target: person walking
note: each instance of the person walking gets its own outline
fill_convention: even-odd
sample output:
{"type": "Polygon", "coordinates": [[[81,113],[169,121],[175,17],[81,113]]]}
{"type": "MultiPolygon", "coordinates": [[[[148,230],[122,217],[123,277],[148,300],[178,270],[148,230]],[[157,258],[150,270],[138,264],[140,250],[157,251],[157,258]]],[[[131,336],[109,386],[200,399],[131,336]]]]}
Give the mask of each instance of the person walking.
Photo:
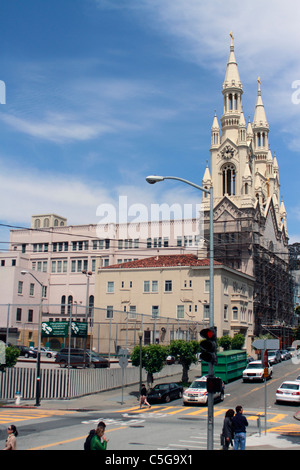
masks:
{"type": "Polygon", "coordinates": [[[91,440],[90,445],[90,450],[106,450],[107,446],[108,440],[105,435],[105,430],[106,426],[104,422],[99,422],[94,435],[91,440]]]}
{"type": "Polygon", "coordinates": [[[223,424],[222,432],[221,437],[221,442],[223,449],[224,450],[228,450],[230,445],[232,446],[233,445],[233,441],[234,435],[233,428],[232,419],[234,415],[234,409],[230,409],[226,412],[223,424]]]}
{"type": "Polygon", "coordinates": [[[7,430],[8,435],[5,446],[3,449],[4,450],[17,450],[17,441],[16,437],[18,436],[18,432],[16,426],[12,425],[10,425],[7,430]]]}
{"type": "Polygon", "coordinates": [[[151,408],[151,405],[148,403],[147,398],[147,391],[145,385],[146,384],[142,384],[142,387],[140,393],[140,408],[142,408],[142,405],[145,404],[150,408],[151,408]]]}
{"type": "Polygon", "coordinates": [[[246,427],[248,426],[248,422],[246,418],[243,414],[243,408],[241,405],[237,405],[239,406],[236,406],[236,413],[234,417],[232,418],[232,422],[234,433],[234,450],[245,450],[246,442],[246,427]]]}

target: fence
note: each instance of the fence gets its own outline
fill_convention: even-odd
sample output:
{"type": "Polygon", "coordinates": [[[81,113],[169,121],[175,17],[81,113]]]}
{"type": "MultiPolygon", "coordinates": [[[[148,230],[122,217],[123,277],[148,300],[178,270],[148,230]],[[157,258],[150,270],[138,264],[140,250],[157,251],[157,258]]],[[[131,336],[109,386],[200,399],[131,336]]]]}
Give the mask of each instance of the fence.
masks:
{"type": "MultiPolygon", "coordinates": [[[[101,369],[41,369],[40,374],[41,399],[70,399],[90,394],[121,387],[123,382],[124,386],[139,383],[139,367],[127,367],[124,371],[124,379],[122,376],[123,372],[121,368],[101,369]]],[[[36,369],[32,368],[7,368],[5,372],[0,374],[0,399],[14,399],[16,392],[20,392],[22,399],[34,399],[36,392],[36,369]]],[[[182,366],[178,365],[173,365],[169,366],[165,366],[160,373],[154,374],[154,378],[160,378],[173,375],[182,371],[182,366]]],[[[142,380],[146,381],[146,373],[144,369],[142,371],[142,380]]]]}
{"type": "MultiPolygon", "coordinates": [[[[88,309],[84,306],[76,304],[62,304],[56,305],[42,304],[42,322],[53,321],[77,322],[88,321],[88,327],[87,346],[97,352],[110,356],[117,355],[120,349],[128,349],[130,353],[134,346],[139,343],[139,335],[142,331],[142,345],[155,344],[168,345],[173,339],[198,340],[201,329],[208,326],[208,317],[199,322],[194,321],[192,313],[189,318],[186,313],[184,318],[164,317],[156,315],[148,315],[132,311],[118,311],[109,306],[105,309],[90,307],[88,309]]],[[[18,345],[31,346],[38,346],[38,325],[37,321],[39,305],[28,304],[8,305],[0,304],[0,340],[18,345]]],[[[53,349],[57,350],[69,344],[68,337],[51,337],[42,339],[43,344],[53,349]]],[[[71,347],[85,347],[85,339],[71,337],[71,347]]]]}

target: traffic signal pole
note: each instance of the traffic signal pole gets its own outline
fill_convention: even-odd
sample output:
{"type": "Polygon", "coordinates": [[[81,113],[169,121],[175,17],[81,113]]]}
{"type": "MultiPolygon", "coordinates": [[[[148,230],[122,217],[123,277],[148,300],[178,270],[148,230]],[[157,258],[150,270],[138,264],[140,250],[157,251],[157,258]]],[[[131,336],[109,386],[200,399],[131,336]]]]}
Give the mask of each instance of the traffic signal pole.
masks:
{"type": "MultiPolygon", "coordinates": [[[[213,450],[213,446],[214,426],[214,393],[208,391],[208,408],[207,429],[207,450],[213,450]]],[[[209,376],[214,377],[214,365],[211,363],[209,363],[209,376]]]]}

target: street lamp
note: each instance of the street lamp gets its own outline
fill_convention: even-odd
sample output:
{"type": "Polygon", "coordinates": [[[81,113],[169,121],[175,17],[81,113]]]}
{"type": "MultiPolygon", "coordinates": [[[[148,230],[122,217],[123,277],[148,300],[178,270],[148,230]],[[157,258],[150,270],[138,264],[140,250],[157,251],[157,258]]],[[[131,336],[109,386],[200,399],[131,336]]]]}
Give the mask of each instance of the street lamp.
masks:
{"type": "MultiPolygon", "coordinates": [[[[86,323],[88,322],[89,308],[89,293],[90,277],[91,277],[93,273],[91,271],[83,270],[82,269],[82,274],[85,274],[87,279],[86,299],[86,308],[85,319],[86,323]]],[[[84,363],[86,363],[86,359],[87,341],[87,335],[86,335],[84,343],[84,363]]],[[[91,333],[90,344],[90,351],[92,351],[92,335],[91,333]]],[[[91,363],[91,353],[89,356],[89,360],[91,363]]],[[[92,317],[91,319],[91,326],[92,324],[92,317]]]]}
{"type": "Polygon", "coordinates": [[[41,314],[42,310],[43,290],[44,286],[31,272],[24,270],[20,274],[24,275],[28,274],[32,276],[41,287],[41,296],[39,308],[38,321],[38,346],[37,351],[36,382],[36,401],[35,406],[40,406],[40,368],[41,346],[41,314]]]}
{"type": "MultiPolygon", "coordinates": [[[[210,271],[209,312],[209,327],[214,327],[214,256],[213,233],[213,188],[212,186],[208,189],[202,187],[196,184],[185,179],[179,177],[169,176],[162,176],[152,175],[146,177],[146,181],[150,184],[154,184],[168,179],[175,180],[182,182],[198,189],[205,193],[210,195],[210,237],[209,260],[210,271]]],[[[213,450],[213,408],[214,402],[213,393],[208,393],[208,423],[207,446],[208,450],[213,450]]],[[[209,363],[209,376],[214,377],[214,367],[212,363],[209,363]]]]}
{"type": "Polygon", "coordinates": [[[141,393],[142,385],[142,342],[143,332],[141,329],[138,331],[139,341],[139,353],[140,357],[139,362],[139,386],[140,384],[139,390],[141,393]]]}

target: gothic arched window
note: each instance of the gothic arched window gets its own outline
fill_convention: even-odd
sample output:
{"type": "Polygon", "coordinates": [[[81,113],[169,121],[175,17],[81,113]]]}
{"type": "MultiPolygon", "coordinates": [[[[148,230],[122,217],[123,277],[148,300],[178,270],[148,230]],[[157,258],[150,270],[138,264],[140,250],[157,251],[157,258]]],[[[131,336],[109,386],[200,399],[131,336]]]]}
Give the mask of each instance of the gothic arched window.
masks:
{"type": "Polygon", "coordinates": [[[222,172],[223,194],[234,195],[236,194],[236,177],[235,168],[233,164],[227,164],[223,166],[222,171],[222,172]]]}

